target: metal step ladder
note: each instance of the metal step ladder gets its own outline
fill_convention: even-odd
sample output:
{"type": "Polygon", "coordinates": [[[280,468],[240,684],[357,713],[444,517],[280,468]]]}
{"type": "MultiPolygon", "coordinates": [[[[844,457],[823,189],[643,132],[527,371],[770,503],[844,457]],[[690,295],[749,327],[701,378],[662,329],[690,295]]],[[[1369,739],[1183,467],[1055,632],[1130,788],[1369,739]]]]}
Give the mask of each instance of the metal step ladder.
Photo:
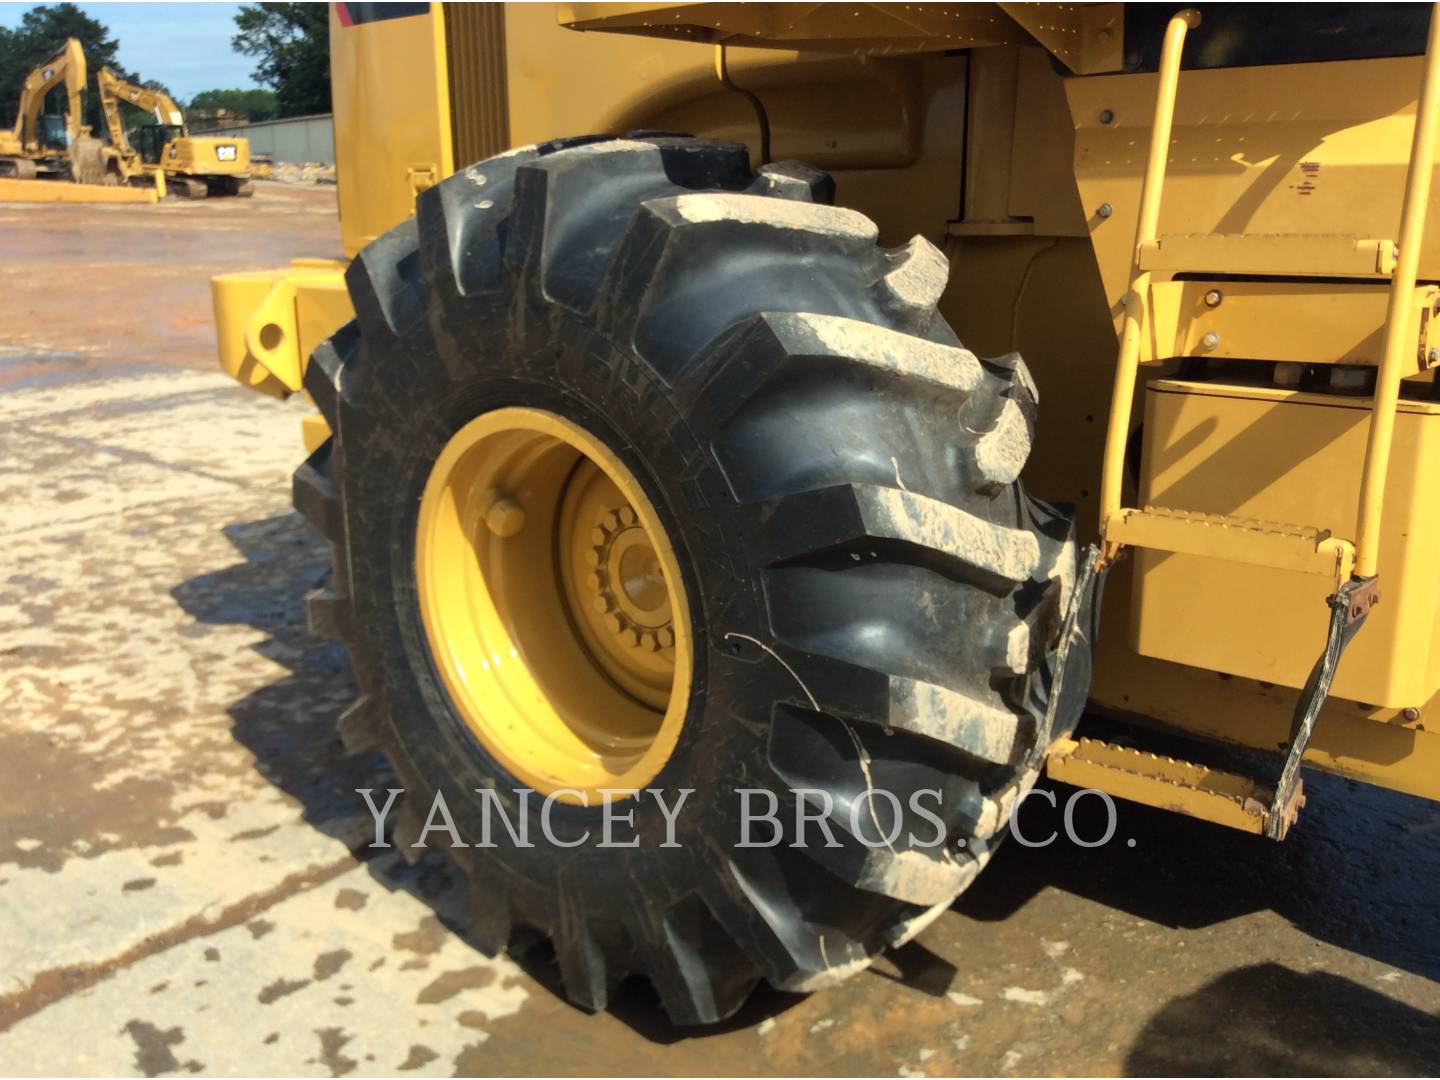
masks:
{"type": "Polygon", "coordinates": [[[1199,25],[1200,13],[1187,8],[1170,19],[1163,40],[1153,127],[1142,188],[1129,289],[1123,302],[1123,318],[1104,456],[1100,497],[1101,565],[1106,567],[1127,547],[1197,555],[1248,565],[1319,575],[1334,580],[1326,644],[1305,685],[1296,708],[1284,764],[1264,820],[1264,834],[1279,840],[1293,819],[1301,759],[1332,682],[1340,656],[1379,599],[1377,569],[1385,483],[1389,468],[1401,379],[1413,371],[1414,343],[1403,332],[1413,299],[1432,176],[1440,106],[1440,4],[1432,12],[1397,242],[1344,235],[1157,235],[1183,47],[1188,31],[1199,25]],[[1341,538],[1314,527],[1190,512],[1180,508],[1122,506],[1122,482],[1138,372],[1142,328],[1146,325],[1152,272],[1202,272],[1222,266],[1231,272],[1260,275],[1304,273],[1311,276],[1388,278],[1390,282],[1382,355],[1372,399],[1355,538],[1341,538]]]}

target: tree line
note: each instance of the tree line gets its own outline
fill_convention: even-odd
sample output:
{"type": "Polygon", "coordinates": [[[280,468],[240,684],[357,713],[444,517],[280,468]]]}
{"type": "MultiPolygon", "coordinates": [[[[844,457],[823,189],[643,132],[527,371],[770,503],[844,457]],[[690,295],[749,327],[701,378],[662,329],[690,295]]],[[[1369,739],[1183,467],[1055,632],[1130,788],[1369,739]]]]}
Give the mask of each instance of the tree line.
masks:
{"type": "MultiPolygon", "coordinates": [[[[187,121],[199,128],[210,126],[221,113],[245,116],[250,122],[330,111],[328,4],[266,2],[241,5],[235,17],[236,31],[229,43],[233,49],[256,60],[253,76],[264,88],[206,90],[179,104],[186,110],[187,121]]],[[[174,95],[163,83],[126,67],[118,59],[119,44],[109,27],[71,2],[35,6],[24,13],[15,29],[0,27],[0,126],[9,128],[15,120],[24,79],[31,70],[59,51],[70,36],[80,40],[90,73],[84,120],[98,134],[105,129],[94,78],[101,67],[109,66],[120,78],[174,95]]],[[[64,111],[64,95],[50,94],[44,105],[48,112],[64,111]]],[[[149,116],[124,105],[127,124],[142,122],[149,116]]]]}

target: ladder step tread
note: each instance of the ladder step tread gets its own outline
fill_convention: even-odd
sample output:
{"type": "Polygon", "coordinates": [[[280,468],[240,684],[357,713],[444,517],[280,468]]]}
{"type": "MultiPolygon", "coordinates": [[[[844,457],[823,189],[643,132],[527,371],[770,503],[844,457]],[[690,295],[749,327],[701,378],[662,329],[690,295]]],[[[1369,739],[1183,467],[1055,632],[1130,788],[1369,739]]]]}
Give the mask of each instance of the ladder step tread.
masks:
{"type": "MultiPolygon", "coordinates": [[[[1170,757],[1083,737],[1077,740],[1065,739],[1051,747],[1046,764],[1047,775],[1056,780],[1098,790],[1134,802],[1172,810],[1257,835],[1263,833],[1265,814],[1274,791],[1253,778],[1170,757]]],[[[1304,798],[1297,794],[1295,810],[1304,798]]]]}
{"type": "Polygon", "coordinates": [[[1140,246],[1140,269],[1160,271],[1244,273],[1334,277],[1389,277],[1395,266],[1395,243],[1387,239],[1365,238],[1350,234],[1210,234],[1166,234],[1140,246]]]}
{"type": "Polygon", "coordinates": [[[1347,540],[1336,538],[1328,530],[1317,527],[1150,506],[1140,509],[1124,508],[1106,520],[1105,540],[1137,548],[1216,558],[1233,562],[1333,577],[1342,573],[1348,577],[1354,546],[1347,540]]]}

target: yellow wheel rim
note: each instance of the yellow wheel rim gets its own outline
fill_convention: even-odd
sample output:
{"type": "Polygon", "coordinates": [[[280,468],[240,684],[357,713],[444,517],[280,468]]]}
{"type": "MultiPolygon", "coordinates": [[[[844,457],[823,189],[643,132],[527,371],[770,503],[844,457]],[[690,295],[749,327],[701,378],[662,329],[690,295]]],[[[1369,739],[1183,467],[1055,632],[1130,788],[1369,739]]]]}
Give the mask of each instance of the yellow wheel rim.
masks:
{"type": "Polygon", "coordinates": [[[524,784],[563,801],[595,803],[600,790],[638,790],[661,770],[678,741],[689,699],[693,651],[688,605],[677,559],[656,512],[629,469],[589,432],[555,413],[512,406],[481,415],[452,436],[433,467],[421,498],[416,547],[416,571],[423,628],[441,678],[460,717],[489,753],[524,784]]]}

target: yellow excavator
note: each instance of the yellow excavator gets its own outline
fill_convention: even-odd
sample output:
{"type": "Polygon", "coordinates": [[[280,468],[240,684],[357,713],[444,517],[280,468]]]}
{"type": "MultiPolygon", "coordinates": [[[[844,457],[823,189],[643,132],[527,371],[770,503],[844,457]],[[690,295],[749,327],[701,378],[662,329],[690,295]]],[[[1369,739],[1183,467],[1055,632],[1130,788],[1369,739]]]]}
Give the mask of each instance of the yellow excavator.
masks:
{"type": "Polygon", "coordinates": [[[0,177],[20,179],[65,179],[98,184],[117,171],[116,158],[81,123],[87,74],[84,52],[78,40],[71,37],[60,51],[32,70],[24,81],[14,126],[10,131],[0,130],[0,177]],[[63,83],[66,89],[67,109],[63,116],[41,113],[48,94],[63,83]]]}
{"type": "Polygon", "coordinates": [[[255,190],[250,176],[249,142],[244,138],[191,137],[179,106],[166,92],[123,81],[107,67],[101,67],[97,78],[101,103],[113,146],[117,152],[122,176],[128,182],[152,181],[155,173],[163,173],[169,190],[186,197],[201,198],[212,195],[251,196],[255,190]],[[150,113],[155,121],[135,128],[136,142],[132,145],[121,118],[119,104],[121,100],[150,113]]]}

